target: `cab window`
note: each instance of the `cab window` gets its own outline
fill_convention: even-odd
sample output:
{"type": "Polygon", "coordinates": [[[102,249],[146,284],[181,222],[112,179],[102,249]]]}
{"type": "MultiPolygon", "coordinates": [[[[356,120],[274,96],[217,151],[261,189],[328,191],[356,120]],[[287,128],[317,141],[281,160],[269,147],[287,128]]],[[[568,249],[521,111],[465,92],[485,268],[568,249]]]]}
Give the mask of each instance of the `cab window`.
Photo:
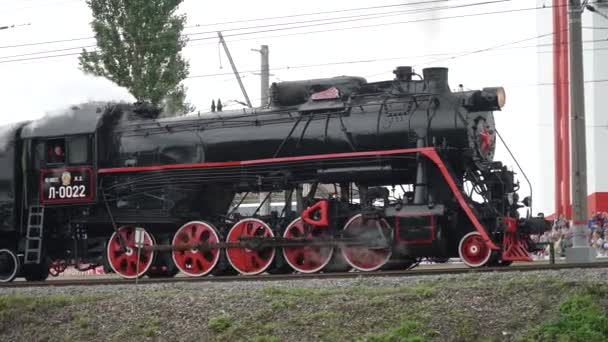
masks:
{"type": "Polygon", "coordinates": [[[46,156],[46,160],[47,164],[65,164],[66,160],[66,152],[65,139],[55,139],[47,141],[46,156]]]}
{"type": "Polygon", "coordinates": [[[68,139],[68,161],[70,165],[83,164],[89,163],[89,141],[88,137],[84,136],[74,137],[68,139]]]}
{"type": "Polygon", "coordinates": [[[58,139],[51,139],[46,142],[46,165],[82,165],[90,163],[90,155],[89,136],[77,136],[75,137],[70,137],[58,139]]]}

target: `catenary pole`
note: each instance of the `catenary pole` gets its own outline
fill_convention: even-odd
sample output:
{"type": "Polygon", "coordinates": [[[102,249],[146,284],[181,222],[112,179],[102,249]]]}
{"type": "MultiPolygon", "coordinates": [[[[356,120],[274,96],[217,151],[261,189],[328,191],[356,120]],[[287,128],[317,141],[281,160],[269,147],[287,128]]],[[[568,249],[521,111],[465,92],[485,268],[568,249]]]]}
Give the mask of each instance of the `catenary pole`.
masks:
{"type": "Polygon", "coordinates": [[[596,256],[594,248],[590,247],[585,236],[587,217],[587,192],[586,137],[584,91],[584,75],[582,41],[582,32],[581,17],[583,9],[580,0],[569,0],[568,13],[569,45],[570,97],[570,124],[571,146],[571,173],[572,177],[571,186],[573,213],[572,225],[573,229],[573,246],[566,250],[566,262],[592,262],[596,256]]]}
{"type": "MultiPolygon", "coordinates": [[[[261,45],[260,50],[253,50],[261,53],[261,88],[260,107],[263,108],[268,106],[269,88],[269,79],[270,75],[269,68],[269,49],[267,45],[261,45]]],[[[259,199],[260,203],[263,203],[260,209],[260,213],[263,215],[269,215],[271,211],[272,194],[266,202],[263,202],[267,195],[267,193],[259,193],[259,199]]]]}
{"type": "Polygon", "coordinates": [[[261,56],[261,107],[265,107],[268,105],[269,87],[269,75],[270,77],[269,68],[269,50],[267,45],[262,45],[260,50],[261,56]]]}

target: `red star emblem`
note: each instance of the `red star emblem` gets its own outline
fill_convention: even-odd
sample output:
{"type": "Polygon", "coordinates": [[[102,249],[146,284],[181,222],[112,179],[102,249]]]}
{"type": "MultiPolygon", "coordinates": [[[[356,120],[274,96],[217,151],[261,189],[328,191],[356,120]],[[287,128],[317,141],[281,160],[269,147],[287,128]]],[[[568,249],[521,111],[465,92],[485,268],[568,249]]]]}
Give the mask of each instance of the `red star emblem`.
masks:
{"type": "Polygon", "coordinates": [[[480,141],[480,145],[482,152],[486,153],[489,151],[491,144],[491,136],[487,128],[485,127],[484,127],[482,132],[479,133],[480,141]]]}

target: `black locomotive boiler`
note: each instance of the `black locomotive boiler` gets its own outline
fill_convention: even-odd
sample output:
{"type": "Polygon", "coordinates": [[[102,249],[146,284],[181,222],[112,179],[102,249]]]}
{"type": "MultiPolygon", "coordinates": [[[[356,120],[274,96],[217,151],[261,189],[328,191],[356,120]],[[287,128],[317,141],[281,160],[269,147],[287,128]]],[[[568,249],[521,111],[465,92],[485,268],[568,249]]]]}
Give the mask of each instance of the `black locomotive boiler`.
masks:
{"type": "Polygon", "coordinates": [[[272,84],[268,105],[259,108],[160,118],[158,110],[144,104],[90,103],[73,107],[61,114],[4,128],[0,134],[0,280],[9,281],[20,275],[29,280],[40,280],[63,271],[70,264],[81,270],[101,265],[123,277],[174,276],[179,270],[189,276],[228,273],[328,272],[349,269],[371,271],[387,268],[408,268],[424,257],[439,261],[458,256],[468,266],[507,265],[513,261],[531,260],[529,254],[535,247],[529,237],[548,228],[544,218],[520,217],[518,212],[530,199],[519,200],[514,172],[493,159],[497,135],[493,114],[505,104],[503,88],[451,92],[446,68],[426,68],[421,77],[409,67],[397,67],[394,80],[370,83],[359,77],[339,77],[272,84]],[[278,210],[247,213],[240,206],[263,193],[266,201],[281,199],[278,210]]]}

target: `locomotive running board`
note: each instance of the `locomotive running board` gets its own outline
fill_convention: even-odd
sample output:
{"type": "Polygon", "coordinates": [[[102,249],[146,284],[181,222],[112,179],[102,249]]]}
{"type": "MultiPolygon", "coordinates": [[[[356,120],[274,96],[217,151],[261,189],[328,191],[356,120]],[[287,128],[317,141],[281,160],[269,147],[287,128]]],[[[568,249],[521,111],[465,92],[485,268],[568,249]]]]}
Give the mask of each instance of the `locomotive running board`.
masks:
{"type": "Polygon", "coordinates": [[[437,166],[457,200],[463,210],[490,249],[497,250],[501,250],[490,238],[486,230],[473,211],[442,160],[435,148],[429,147],[421,147],[423,148],[401,149],[375,151],[353,152],[287,157],[271,158],[239,161],[196,163],[133,167],[107,168],[99,169],[97,174],[110,174],[129,173],[150,172],[168,170],[202,169],[211,168],[234,167],[244,167],[256,165],[275,164],[287,162],[310,161],[330,159],[337,159],[359,157],[374,157],[420,153],[429,159],[437,166]]]}

